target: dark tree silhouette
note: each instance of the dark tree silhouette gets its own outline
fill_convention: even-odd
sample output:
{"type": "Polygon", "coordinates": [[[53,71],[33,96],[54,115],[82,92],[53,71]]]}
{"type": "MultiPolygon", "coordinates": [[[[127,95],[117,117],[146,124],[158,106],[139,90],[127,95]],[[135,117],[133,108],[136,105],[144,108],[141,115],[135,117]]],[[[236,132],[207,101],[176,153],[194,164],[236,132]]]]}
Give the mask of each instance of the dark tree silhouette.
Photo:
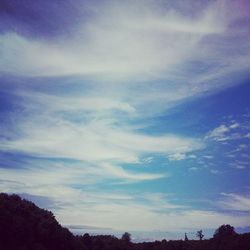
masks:
{"type": "Polygon", "coordinates": [[[39,208],[33,203],[20,198],[18,195],[9,195],[1,193],[0,196],[0,249],[52,249],[69,249],[73,248],[74,242],[74,236],[70,233],[68,229],[62,227],[55,219],[51,212],[39,208]]]}
{"type": "Polygon", "coordinates": [[[122,238],[121,239],[126,242],[129,243],[131,240],[131,234],[127,232],[125,232],[122,236],[122,238]]]}
{"type": "Polygon", "coordinates": [[[86,246],[90,248],[91,244],[92,244],[92,240],[91,236],[87,233],[85,233],[82,238],[83,242],[86,246]]]}
{"type": "Polygon", "coordinates": [[[204,236],[203,232],[201,231],[203,230],[199,230],[198,232],[197,230],[196,237],[200,239],[198,240],[202,240],[204,236]]]}
{"type": "Polygon", "coordinates": [[[215,232],[213,237],[216,239],[217,238],[228,238],[236,235],[236,233],[233,226],[227,225],[223,225],[219,227],[215,232]]]}

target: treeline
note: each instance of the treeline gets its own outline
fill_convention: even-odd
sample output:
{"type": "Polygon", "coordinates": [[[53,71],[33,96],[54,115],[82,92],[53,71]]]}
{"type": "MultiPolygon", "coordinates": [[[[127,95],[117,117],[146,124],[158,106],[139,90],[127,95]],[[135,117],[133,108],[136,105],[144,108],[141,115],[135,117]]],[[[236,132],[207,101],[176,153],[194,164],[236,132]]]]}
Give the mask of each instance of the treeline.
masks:
{"type": "MultiPolygon", "coordinates": [[[[182,240],[168,241],[164,240],[160,241],[139,243],[131,243],[130,233],[125,233],[120,240],[114,236],[101,235],[99,236],[91,236],[87,233],[82,236],[75,236],[67,229],[62,227],[56,220],[53,214],[46,210],[38,208],[35,204],[26,200],[22,199],[17,195],[11,195],[0,193],[0,250],[250,250],[250,233],[242,234],[237,234],[232,226],[228,225],[223,225],[217,229],[212,239],[208,240],[202,240],[203,236],[198,240],[182,240]]],[[[198,235],[203,234],[199,230],[198,235]]]]}

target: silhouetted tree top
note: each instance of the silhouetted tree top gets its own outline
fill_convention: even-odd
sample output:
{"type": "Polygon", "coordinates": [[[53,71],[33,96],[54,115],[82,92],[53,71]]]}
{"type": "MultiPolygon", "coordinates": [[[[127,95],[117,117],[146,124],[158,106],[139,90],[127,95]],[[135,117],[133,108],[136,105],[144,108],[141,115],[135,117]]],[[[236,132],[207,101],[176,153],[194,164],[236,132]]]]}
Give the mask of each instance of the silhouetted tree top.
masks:
{"type": "Polygon", "coordinates": [[[125,232],[122,236],[122,238],[121,239],[126,242],[127,242],[127,243],[131,241],[131,234],[127,232],[125,232]]]}
{"type": "Polygon", "coordinates": [[[220,238],[225,238],[234,236],[238,233],[236,233],[233,226],[227,225],[223,225],[219,227],[215,232],[213,236],[215,239],[220,238]]]}
{"type": "Polygon", "coordinates": [[[196,237],[200,239],[198,240],[202,240],[204,236],[203,232],[201,231],[203,230],[199,230],[198,232],[197,230],[196,237]]]}
{"type": "Polygon", "coordinates": [[[2,193],[0,195],[0,249],[69,249],[73,241],[73,236],[68,229],[62,227],[56,220],[51,212],[38,207],[33,203],[26,200],[22,199],[17,195],[10,195],[2,193]]]}

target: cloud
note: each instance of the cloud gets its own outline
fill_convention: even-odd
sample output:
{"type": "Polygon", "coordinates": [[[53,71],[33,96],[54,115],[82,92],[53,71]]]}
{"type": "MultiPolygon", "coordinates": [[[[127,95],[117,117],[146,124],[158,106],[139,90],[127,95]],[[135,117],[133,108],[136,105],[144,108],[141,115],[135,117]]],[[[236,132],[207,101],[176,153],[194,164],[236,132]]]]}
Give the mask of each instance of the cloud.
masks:
{"type": "Polygon", "coordinates": [[[213,159],[215,157],[211,155],[205,155],[201,157],[208,159],[213,159]]]}
{"type": "Polygon", "coordinates": [[[221,172],[218,170],[212,169],[211,168],[210,173],[215,174],[219,174],[221,172]]]}
{"type": "Polygon", "coordinates": [[[216,140],[226,140],[227,138],[226,136],[225,138],[225,133],[229,132],[230,130],[227,126],[223,125],[220,125],[220,126],[216,128],[210,132],[207,138],[214,138],[216,140]]]}
{"type": "Polygon", "coordinates": [[[10,141],[2,142],[1,149],[3,150],[24,152],[36,156],[59,158],[68,158],[87,161],[114,160],[120,162],[133,163],[139,162],[139,156],[145,153],[156,153],[165,154],[177,152],[182,153],[188,152],[202,148],[203,144],[197,139],[181,137],[173,135],[153,136],[145,135],[131,131],[125,131],[107,126],[100,123],[78,124],[74,124],[59,120],[51,120],[48,123],[48,117],[41,117],[37,122],[29,121],[19,125],[21,130],[21,136],[14,138],[10,141]],[[46,118],[47,122],[43,122],[46,118]]]}
{"type": "Polygon", "coordinates": [[[247,133],[245,136],[245,138],[250,138],[250,133],[247,133]]]}
{"type": "Polygon", "coordinates": [[[186,154],[180,153],[174,153],[176,154],[169,155],[168,158],[170,161],[174,161],[185,160],[187,158],[186,154]]]}
{"type": "MultiPolygon", "coordinates": [[[[81,162],[56,162],[36,159],[38,160],[27,161],[24,163],[25,167],[23,168],[14,168],[10,169],[6,168],[0,168],[2,191],[9,192],[9,190],[4,188],[11,184],[19,190],[21,190],[19,186],[24,187],[29,185],[38,187],[51,186],[55,185],[63,188],[64,186],[69,187],[76,185],[82,186],[93,185],[100,183],[111,182],[120,183],[118,182],[127,183],[144,181],[148,181],[168,177],[167,173],[149,173],[139,170],[130,171],[132,170],[127,170],[122,167],[105,163],[93,164],[81,162]]],[[[27,192],[31,190],[25,190],[22,192],[27,192]]],[[[81,190],[80,186],[78,190],[81,190]]]]}
{"type": "MultiPolygon", "coordinates": [[[[234,73],[248,70],[247,62],[249,62],[248,55],[241,55],[241,48],[232,43],[235,33],[229,27],[239,16],[234,15],[229,11],[232,5],[231,1],[223,4],[219,1],[209,4],[203,4],[202,9],[198,15],[190,15],[188,4],[184,4],[188,10],[182,11],[173,3],[163,6],[161,2],[143,1],[132,2],[112,1],[108,3],[106,1],[97,5],[92,4],[90,9],[92,14],[87,18],[80,19],[78,27],[74,27],[74,32],[69,33],[70,37],[42,40],[35,38],[25,37],[18,34],[6,32],[0,36],[0,40],[2,45],[0,67],[1,71],[5,73],[38,76],[57,76],[74,75],[93,76],[99,79],[115,79],[119,81],[123,79],[138,79],[146,81],[160,79],[164,79],[168,82],[176,81],[181,85],[188,84],[190,92],[200,93],[217,87],[211,84],[211,80],[220,78],[234,73]],[[196,70],[196,62],[203,62],[205,70],[196,70]],[[226,55],[225,48],[233,52],[234,59],[226,55]],[[189,65],[191,65],[192,71],[190,71],[189,65]],[[233,15],[233,20],[229,19],[233,15]],[[186,79],[190,79],[187,84],[186,79]],[[211,43],[211,39],[215,40],[211,43]]],[[[241,41],[241,47],[244,47],[244,51],[248,51],[242,33],[237,33],[241,41]]]]}
{"type": "Polygon", "coordinates": [[[221,194],[225,197],[219,202],[219,205],[222,209],[229,210],[237,211],[250,212],[250,197],[246,195],[240,195],[232,193],[223,193],[221,194]]]}
{"type": "Polygon", "coordinates": [[[18,121],[9,140],[3,140],[0,149],[10,151],[16,151],[35,156],[55,158],[66,158],[84,161],[94,163],[104,161],[122,163],[139,163],[141,157],[145,154],[179,154],[179,155],[198,150],[204,147],[204,143],[197,138],[190,138],[178,135],[170,134],[164,134],[156,136],[150,135],[138,131],[136,127],[130,126],[129,118],[136,121],[136,110],[128,103],[118,100],[96,96],[85,95],[74,98],[72,95],[68,96],[56,96],[34,92],[17,94],[23,99],[17,103],[22,106],[24,111],[13,116],[18,121]],[[118,110],[122,111],[122,114],[115,112],[118,110]]]}
{"type": "MultiPolygon", "coordinates": [[[[60,221],[65,221],[65,225],[69,221],[73,221],[75,224],[84,223],[91,226],[94,218],[96,223],[102,227],[109,223],[113,230],[126,231],[132,228],[136,231],[153,231],[176,232],[195,231],[199,228],[206,229],[217,228],[221,225],[227,223],[237,226],[248,226],[248,216],[235,216],[211,211],[193,210],[189,210],[182,212],[175,212],[177,211],[170,212],[165,209],[165,213],[160,214],[149,208],[151,207],[131,203],[126,205],[118,204],[109,204],[92,208],[92,211],[84,210],[84,216],[79,212],[76,216],[69,212],[61,210],[57,215],[60,221]],[[99,216],[101,212],[103,216],[99,216]],[[126,217],[123,215],[126,214],[126,217]]],[[[84,207],[80,207],[78,208],[84,209],[84,207]]]]}
{"type": "MultiPolygon", "coordinates": [[[[246,36],[245,26],[241,26],[242,32],[235,32],[233,24],[245,17],[246,13],[241,17],[235,14],[234,10],[241,7],[231,1],[226,2],[216,1],[212,3],[197,4],[199,12],[191,16],[190,3],[179,5],[172,1],[167,4],[163,4],[159,1],[105,1],[103,3],[93,4],[83,11],[92,13],[85,18],[78,20],[78,25],[74,26],[74,31],[67,36],[50,39],[41,39],[32,36],[26,37],[10,32],[5,32],[0,36],[1,48],[0,71],[6,74],[29,76],[58,76],[62,77],[59,82],[63,81],[63,77],[79,76],[81,83],[91,79],[92,84],[97,86],[99,92],[103,91],[102,96],[85,96],[84,100],[72,100],[72,98],[65,98],[65,105],[70,109],[70,105],[89,108],[99,107],[106,110],[119,110],[143,116],[159,114],[175,104],[188,98],[209,92],[238,83],[237,74],[244,75],[249,69],[249,56],[245,51],[250,51],[246,36]],[[145,106],[149,107],[146,111],[145,106]]],[[[59,98],[39,94],[40,99],[44,97],[50,102],[63,104],[59,98]]],[[[53,85],[58,85],[58,81],[54,80],[53,85]]],[[[81,8],[87,8],[82,3],[81,8]]]]}
{"type": "Polygon", "coordinates": [[[214,7],[209,7],[204,11],[203,15],[193,19],[187,16],[182,16],[171,9],[167,9],[165,13],[159,10],[159,6],[149,1],[141,2],[125,3],[120,1],[108,4],[106,3],[95,6],[97,15],[93,15],[90,19],[82,21],[78,26],[75,33],[70,39],[63,41],[48,41],[44,42],[34,39],[29,39],[20,36],[14,33],[5,34],[1,35],[2,50],[2,65],[1,70],[9,72],[30,75],[45,75],[102,74],[116,74],[134,75],[139,73],[154,72],[165,70],[170,66],[180,62],[184,59],[189,57],[190,53],[204,35],[218,34],[224,31],[224,24],[214,7]]]}
{"type": "Polygon", "coordinates": [[[142,173],[125,171],[122,167],[110,165],[111,164],[102,164],[102,170],[109,174],[109,178],[116,178],[129,181],[142,181],[153,180],[162,178],[167,177],[167,174],[156,174],[142,173]]]}
{"type": "Polygon", "coordinates": [[[241,136],[239,133],[232,133],[232,131],[240,127],[240,124],[238,123],[234,123],[227,125],[223,124],[217,127],[208,133],[208,135],[204,138],[206,139],[210,139],[221,142],[234,139],[238,139],[242,137],[241,136]]]}
{"type": "MultiPolygon", "coordinates": [[[[235,9],[241,8],[229,0],[226,4],[218,1],[208,4],[197,4],[199,11],[191,16],[190,3],[180,5],[171,1],[163,6],[161,1],[139,1],[133,2],[111,1],[104,1],[103,3],[93,4],[83,11],[92,13],[85,18],[78,20],[78,25],[74,26],[74,31],[65,36],[51,39],[39,39],[39,37],[25,36],[11,32],[6,32],[0,35],[1,50],[0,71],[6,75],[33,76],[34,86],[38,77],[54,77],[52,86],[71,85],[83,85],[78,93],[80,98],[55,96],[30,92],[23,98],[30,99],[33,94],[39,103],[43,98],[50,104],[50,109],[62,109],[71,112],[93,110],[119,111],[142,117],[149,116],[155,116],[164,112],[178,103],[195,96],[205,94],[238,83],[238,74],[242,75],[249,70],[249,56],[245,53],[250,50],[244,26],[239,27],[243,32],[235,32],[233,24],[245,17],[246,13],[242,17],[235,15],[235,9]],[[92,92],[84,95],[84,85],[90,80],[88,86],[92,92]],[[76,81],[68,81],[66,77],[77,77],[76,81]],[[96,92],[100,93],[97,97],[96,92]]],[[[47,79],[38,83],[46,85],[47,79]]],[[[43,101],[44,109],[49,108],[43,101]]],[[[81,8],[87,8],[82,3],[81,8]]],[[[20,85],[26,85],[19,80],[20,85]]]]}
{"type": "Polygon", "coordinates": [[[236,165],[235,168],[238,169],[245,169],[247,167],[243,165],[236,165]]]}
{"type": "Polygon", "coordinates": [[[60,96],[42,93],[31,91],[22,92],[16,93],[16,95],[26,99],[24,104],[27,108],[31,108],[29,105],[32,103],[32,109],[38,109],[42,106],[46,112],[82,112],[99,112],[116,110],[128,113],[135,113],[135,108],[128,103],[117,100],[106,97],[96,96],[87,95],[79,96],[70,96],[68,95],[64,96],[60,96]]]}
{"type": "Polygon", "coordinates": [[[192,171],[196,171],[200,169],[197,167],[190,167],[189,170],[192,171]]]}
{"type": "Polygon", "coordinates": [[[228,172],[228,168],[223,170],[223,165],[219,171],[214,167],[219,164],[215,162],[219,159],[223,159],[225,165],[230,166],[231,170],[242,170],[247,169],[248,164],[247,159],[248,155],[247,154],[248,145],[246,144],[246,140],[245,135],[249,130],[248,121],[245,119],[246,115],[243,115],[238,115],[237,120],[233,119],[232,120],[232,116],[228,117],[226,121],[224,117],[224,122],[220,125],[211,130],[205,135],[204,140],[206,143],[206,147],[212,149],[209,153],[209,155],[202,155],[203,159],[211,162],[214,169],[210,170],[211,173],[215,174],[228,172]],[[224,154],[218,153],[223,151],[224,154]]]}

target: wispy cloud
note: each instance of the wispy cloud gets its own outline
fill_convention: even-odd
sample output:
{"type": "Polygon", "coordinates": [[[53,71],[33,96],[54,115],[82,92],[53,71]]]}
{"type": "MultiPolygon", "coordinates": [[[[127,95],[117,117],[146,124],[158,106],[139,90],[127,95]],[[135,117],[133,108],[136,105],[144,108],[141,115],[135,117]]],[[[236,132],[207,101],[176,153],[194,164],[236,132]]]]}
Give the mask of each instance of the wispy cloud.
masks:
{"type": "Polygon", "coordinates": [[[241,211],[250,212],[250,197],[246,195],[242,195],[231,193],[223,193],[221,194],[225,197],[219,202],[219,204],[221,208],[226,210],[241,211]]]}
{"type": "Polygon", "coordinates": [[[250,138],[250,133],[247,133],[245,136],[245,138],[250,138]]]}
{"type": "Polygon", "coordinates": [[[69,158],[86,161],[114,160],[118,162],[133,163],[138,162],[141,155],[145,153],[158,153],[162,154],[191,152],[199,149],[203,147],[203,143],[197,139],[173,135],[152,136],[139,133],[135,131],[126,129],[126,127],[122,130],[112,124],[106,124],[101,121],[89,121],[82,123],[74,123],[58,118],[51,118],[50,116],[34,115],[31,118],[19,123],[19,137],[1,143],[1,150],[14,150],[39,156],[48,157],[54,157],[69,158]]]}
{"type": "MultiPolygon", "coordinates": [[[[92,6],[95,14],[91,15],[88,20],[84,19],[79,24],[70,38],[61,40],[45,40],[32,39],[13,33],[5,33],[1,35],[1,71],[13,74],[44,76],[75,75],[90,75],[104,79],[114,78],[118,80],[130,78],[136,79],[140,75],[140,80],[161,79],[178,82],[180,86],[188,81],[190,91],[201,92],[217,87],[209,82],[234,72],[247,70],[248,55],[242,55],[240,47],[229,47],[235,35],[234,30],[230,29],[230,24],[241,17],[231,14],[232,1],[223,4],[219,0],[211,4],[204,4],[201,14],[192,16],[175,8],[174,4],[161,8],[159,2],[145,1],[130,2],[112,1],[92,6]],[[207,62],[206,70],[195,70],[197,61],[207,62]],[[234,59],[228,57],[225,48],[234,52],[234,59]],[[191,76],[187,63],[193,65],[191,76]],[[211,37],[216,42],[210,43],[211,37]]],[[[247,42],[240,45],[246,50],[247,42]]],[[[239,32],[238,37],[243,35],[239,32]]]]}
{"type": "MultiPolygon", "coordinates": [[[[77,185],[81,186],[98,184],[99,183],[104,183],[107,181],[127,183],[143,181],[148,181],[168,177],[167,173],[151,173],[135,170],[133,171],[125,169],[119,166],[113,165],[106,163],[92,164],[84,162],[72,162],[68,163],[52,162],[44,160],[26,161],[24,168],[15,168],[11,169],[5,168],[0,168],[0,172],[2,177],[2,185],[8,184],[28,186],[31,185],[38,187],[49,186],[57,186],[64,187],[77,185]],[[34,180],[31,183],[30,179],[34,180]]],[[[3,185],[2,190],[8,192],[3,185]]]]}
{"type": "Polygon", "coordinates": [[[232,139],[236,139],[240,137],[241,136],[237,133],[233,133],[233,135],[231,132],[238,128],[240,126],[239,123],[232,123],[234,124],[227,125],[223,124],[217,127],[211,131],[210,131],[206,137],[206,139],[211,139],[217,141],[226,141],[232,139]]]}
{"type": "Polygon", "coordinates": [[[172,9],[168,9],[165,13],[160,10],[158,5],[154,4],[150,1],[129,3],[112,1],[111,3],[105,3],[94,7],[98,16],[94,15],[91,19],[84,23],[79,24],[74,35],[68,40],[52,42],[43,42],[33,39],[28,39],[15,34],[5,34],[1,36],[2,50],[2,69],[8,72],[32,75],[56,75],[79,74],[107,74],[134,75],[139,73],[154,72],[165,70],[170,66],[190,57],[190,50],[195,51],[195,47],[204,35],[219,34],[225,30],[225,24],[221,18],[222,15],[218,13],[219,5],[206,8],[202,16],[199,16],[194,19],[180,15],[172,9]],[[34,62],[34,58],[39,59],[34,62]]]}

